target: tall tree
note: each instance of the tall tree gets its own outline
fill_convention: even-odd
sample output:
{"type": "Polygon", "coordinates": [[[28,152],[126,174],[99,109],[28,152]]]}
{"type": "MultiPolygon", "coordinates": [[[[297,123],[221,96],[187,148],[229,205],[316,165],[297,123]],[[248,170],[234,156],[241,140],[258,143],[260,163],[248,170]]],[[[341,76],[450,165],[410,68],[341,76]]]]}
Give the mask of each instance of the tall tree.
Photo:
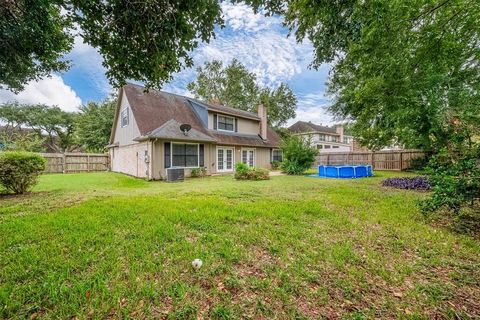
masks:
{"type": "Polygon", "coordinates": [[[257,85],[256,75],[250,71],[237,60],[233,59],[231,63],[224,67],[221,61],[215,60],[205,63],[203,67],[197,68],[197,80],[188,84],[187,88],[193,92],[196,97],[211,103],[217,103],[227,105],[231,107],[247,111],[256,112],[259,104],[264,104],[268,109],[268,120],[270,125],[274,127],[279,127],[283,125],[291,118],[295,117],[295,113],[297,100],[293,92],[287,85],[283,83],[278,87],[274,89],[257,85]]]}
{"type": "Polygon", "coordinates": [[[171,74],[193,63],[188,53],[195,48],[200,41],[209,41],[213,33],[215,24],[222,24],[220,4],[215,0],[181,1],[137,1],[111,0],[57,0],[53,1],[31,0],[0,0],[0,86],[16,91],[22,90],[27,82],[68,68],[68,63],[63,56],[71,50],[75,34],[82,37],[85,42],[98,49],[104,60],[103,64],[107,70],[107,76],[111,84],[116,87],[125,83],[126,79],[144,81],[147,87],[157,87],[169,79],[171,74]]]}
{"type": "Polygon", "coordinates": [[[281,6],[279,1],[250,0],[255,8],[265,5],[270,13],[281,13],[299,41],[307,38],[314,44],[315,56],[312,65],[316,67],[325,62],[333,62],[334,66],[329,83],[329,91],[336,100],[331,109],[337,116],[355,121],[354,130],[371,148],[378,148],[389,144],[393,138],[407,146],[436,150],[449,145],[453,132],[470,132],[464,139],[469,140],[474,131],[478,132],[480,108],[480,2],[467,0],[373,1],[334,1],[292,0],[285,6],[281,6]]]}
{"type": "Polygon", "coordinates": [[[0,120],[7,123],[7,128],[10,126],[16,129],[24,128],[33,130],[39,137],[45,137],[47,143],[50,148],[60,152],[68,151],[75,146],[74,134],[74,125],[76,114],[64,111],[58,107],[52,107],[40,104],[32,105],[13,103],[7,103],[0,106],[0,120]]]}
{"type": "Polygon", "coordinates": [[[76,121],[76,132],[77,140],[80,145],[84,146],[87,151],[92,152],[103,152],[109,141],[116,105],[116,99],[108,99],[100,103],[90,102],[86,105],[82,107],[76,121]]]}

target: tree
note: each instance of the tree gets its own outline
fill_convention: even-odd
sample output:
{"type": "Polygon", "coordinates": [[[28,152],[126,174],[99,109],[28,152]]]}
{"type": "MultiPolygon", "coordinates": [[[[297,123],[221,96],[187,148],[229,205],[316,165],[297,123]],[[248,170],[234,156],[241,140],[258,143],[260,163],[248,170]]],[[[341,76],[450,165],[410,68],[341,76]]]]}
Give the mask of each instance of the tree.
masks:
{"type": "Polygon", "coordinates": [[[73,133],[74,129],[75,113],[67,112],[62,110],[58,107],[52,107],[41,104],[33,105],[21,104],[13,102],[4,104],[0,106],[0,120],[7,122],[7,127],[15,128],[18,130],[27,128],[32,130],[40,137],[45,137],[45,141],[49,147],[59,152],[67,151],[75,146],[75,142],[73,133]]]}
{"type": "Polygon", "coordinates": [[[337,117],[354,121],[353,131],[371,148],[379,148],[391,143],[392,138],[405,146],[437,150],[448,145],[452,134],[457,131],[459,125],[473,127],[478,133],[480,94],[479,42],[480,26],[480,2],[467,0],[417,1],[331,1],[293,0],[282,6],[280,1],[248,0],[257,10],[263,5],[269,14],[279,13],[284,15],[286,24],[294,33],[298,41],[308,38],[314,45],[315,55],[312,66],[317,67],[324,63],[334,62],[329,85],[329,92],[335,98],[331,110],[337,117]]]}
{"type": "Polygon", "coordinates": [[[117,102],[115,99],[108,99],[100,103],[90,102],[86,105],[82,107],[76,121],[76,132],[78,143],[86,148],[86,150],[90,152],[102,152],[108,144],[117,102]]]}
{"type": "Polygon", "coordinates": [[[281,148],[283,153],[283,161],[281,167],[284,172],[290,175],[300,175],[302,174],[311,167],[315,160],[315,156],[317,155],[318,151],[313,145],[312,147],[311,141],[295,135],[293,135],[283,140],[281,148]]]}
{"type": "Polygon", "coordinates": [[[147,87],[158,87],[170,78],[171,74],[186,66],[192,66],[192,60],[188,55],[201,41],[208,42],[213,35],[215,24],[222,24],[221,13],[219,2],[215,0],[181,1],[162,1],[158,0],[138,2],[118,0],[96,0],[84,1],[80,0],[32,1],[21,0],[15,1],[2,0],[0,7],[0,67],[0,86],[19,92],[29,80],[35,80],[55,72],[66,70],[69,64],[63,56],[72,49],[74,36],[79,36],[87,43],[98,49],[104,60],[103,64],[107,69],[107,77],[114,88],[124,84],[127,78],[145,82],[147,87]]]}
{"type": "Polygon", "coordinates": [[[249,72],[238,60],[234,59],[230,64],[224,67],[221,61],[215,60],[205,63],[203,67],[197,68],[197,80],[188,84],[187,88],[193,92],[196,98],[202,99],[208,102],[227,105],[234,108],[252,112],[256,112],[259,104],[264,104],[268,109],[268,117],[269,125],[275,127],[279,127],[283,125],[291,118],[295,117],[295,113],[297,100],[293,92],[287,85],[283,83],[277,88],[274,89],[258,86],[255,73],[249,72]]]}

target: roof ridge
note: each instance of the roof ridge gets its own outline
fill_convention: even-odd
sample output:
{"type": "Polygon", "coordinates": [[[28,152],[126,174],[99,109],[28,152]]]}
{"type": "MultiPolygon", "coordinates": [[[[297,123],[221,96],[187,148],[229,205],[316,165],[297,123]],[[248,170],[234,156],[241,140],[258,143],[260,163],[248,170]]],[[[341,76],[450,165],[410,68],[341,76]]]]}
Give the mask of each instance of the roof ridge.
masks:
{"type": "MultiPolygon", "coordinates": [[[[217,107],[221,107],[225,108],[230,109],[234,112],[238,112],[243,113],[250,115],[254,117],[258,117],[258,114],[248,111],[239,109],[225,105],[222,104],[216,105],[200,100],[196,98],[193,98],[175,93],[170,92],[153,88],[152,88],[148,90],[150,90],[179,97],[184,99],[188,101],[192,101],[196,103],[199,103],[203,105],[208,109],[217,107]]],[[[146,89],[145,88],[145,86],[129,82],[125,84],[142,88],[146,89]]]]}

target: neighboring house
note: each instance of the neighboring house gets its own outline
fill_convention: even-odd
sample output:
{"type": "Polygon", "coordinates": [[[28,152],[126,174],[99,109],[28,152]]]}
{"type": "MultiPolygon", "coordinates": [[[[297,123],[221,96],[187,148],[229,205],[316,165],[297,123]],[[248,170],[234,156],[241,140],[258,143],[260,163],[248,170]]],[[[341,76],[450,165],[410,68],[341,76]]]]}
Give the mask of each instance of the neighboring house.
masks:
{"type": "Polygon", "coordinates": [[[119,97],[109,147],[112,171],[125,173],[133,176],[151,179],[165,179],[167,168],[178,167],[186,168],[186,176],[194,168],[205,167],[207,174],[234,172],[236,163],[242,162],[256,167],[271,168],[271,160],[281,160],[281,151],[279,150],[280,138],[267,124],[267,109],[260,105],[257,114],[219,105],[207,104],[191,98],[155,90],[144,92],[145,88],[137,85],[128,84],[119,90],[119,97]],[[191,125],[191,129],[187,132],[180,129],[181,124],[191,125]]]}
{"type": "Polygon", "coordinates": [[[293,135],[298,135],[310,140],[312,145],[316,147],[319,151],[319,153],[336,152],[347,152],[352,151],[353,145],[353,136],[344,133],[344,129],[342,125],[337,125],[331,127],[313,124],[312,122],[298,121],[287,129],[292,132],[293,135]]]}

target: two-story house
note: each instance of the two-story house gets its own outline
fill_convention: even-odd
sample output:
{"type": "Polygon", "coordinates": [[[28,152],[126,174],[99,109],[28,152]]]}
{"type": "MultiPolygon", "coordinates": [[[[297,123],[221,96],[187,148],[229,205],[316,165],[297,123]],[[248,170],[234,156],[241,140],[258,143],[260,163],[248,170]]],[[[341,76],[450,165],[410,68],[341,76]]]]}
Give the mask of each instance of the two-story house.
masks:
{"type": "Polygon", "coordinates": [[[118,102],[109,145],[109,151],[112,171],[125,173],[133,176],[151,179],[164,179],[168,168],[184,168],[187,176],[192,168],[205,167],[207,174],[234,172],[236,162],[242,162],[254,167],[270,168],[272,160],[281,160],[281,151],[279,150],[280,138],[267,124],[267,109],[259,105],[257,114],[219,105],[208,104],[191,98],[156,90],[145,92],[143,87],[132,84],[127,84],[119,90],[118,102]]]}
{"type": "Polygon", "coordinates": [[[319,153],[336,152],[347,152],[352,151],[354,141],[353,136],[346,134],[342,125],[337,125],[330,127],[315,124],[311,122],[298,121],[287,129],[294,135],[297,135],[309,140],[313,146],[314,146],[318,149],[319,153]]]}

